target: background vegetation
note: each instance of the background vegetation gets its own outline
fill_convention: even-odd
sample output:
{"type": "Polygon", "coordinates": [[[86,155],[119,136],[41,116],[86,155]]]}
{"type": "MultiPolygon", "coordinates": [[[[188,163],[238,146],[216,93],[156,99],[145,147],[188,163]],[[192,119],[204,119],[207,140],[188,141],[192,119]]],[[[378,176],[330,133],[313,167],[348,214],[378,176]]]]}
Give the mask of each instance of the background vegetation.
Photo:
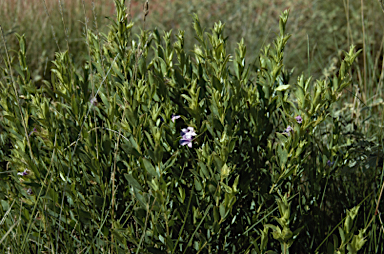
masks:
{"type": "MultiPolygon", "coordinates": [[[[0,2],[0,24],[3,30],[0,48],[0,62],[2,90],[0,157],[2,191],[1,202],[0,242],[4,251],[15,253],[27,250],[35,252],[121,252],[129,250],[137,252],[177,251],[173,244],[177,241],[185,253],[216,252],[215,246],[228,252],[261,253],[268,250],[285,252],[290,245],[292,253],[324,252],[353,253],[361,246],[364,253],[383,252],[383,228],[380,209],[383,180],[383,76],[384,11],[379,1],[177,1],[150,1],[147,15],[143,10],[144,2],[127,1],[116,10],[112,1],[14,1],[0,2]],[[218,133],[208,131],[210,124],[216,124],[212,108],[215,82],[206,76],[212,66],[200,73],[198,60],[202,53],[195,48],[196,43],[204,50],[204,39],[198,35],[197,22],[227,47],[218,52],[234,56],[239,66],[229,67],[224,87],[239,83],[265,84],[277,65],[284,63],[284,68],[275,73],[283,86],[291,84],[290,94],[287,87],[270,86],[277,91],[263,101],[260,90],[257,96],[273,115],[269,121],[253,123],[255,127],[269,126],[275,131],[266,134],[258,133],[240,136],[244,143],[235,143],[238,155],[232,154],[229,166],[244,165],[223,178],[223,154],[217,151],[219,158],[212,153],[218,148],[213,139],[224,140],[225,129],[218,133]],[[156,154],[159,145],[151,141],[166,124],[172,126],[164,132],[173,135],[190,123],[196,128],[200,143],[206,142],[205,154],[192,154],[217,173],[190,172],[184,176],[173,172],[169,188],[166,179],[156,179],[153,171],[159,158],[156,154]],[[156,96],[144,102],[120,87],[115,87],[112,81],[130,86],[133,91],[141,91],[139,85],[150,82],[143,94],[152,93],[156,82],[173,82],[180,79],[171,62],[176,60],[171,51],[186,56],[186,64],[193,72],[182,72],[183,89],[169,88],[164,96],[167,106],[160,110],[156,96]],[[277,135],[298,115],[303,115],[304,123],[313,124],[308,129],[295,125],[295,132],[307,130],[309,134],[300,133],[307,142],[303,150],[285,159],[288,168],[300,164],[301,170],[276,173],[275,168],[281,168],[285,149],[299,150],[298,136],[277,135]],[[189,82],[196,80],[210,103],[203,115],[209,119],[205,127],[199,125],[199,117],[188,99],[197,96],[199,101],[204,101],[204,96],[194,93],[189,82]],[[318,100],[321,110],[309,113],[308,107],[297,102],[300,79],[308,102],[318,91],[331,97],[318,100]],[[15,98],[6,96],[13,93],[12,69],[16,75],[23,111],[35,117],[21,119],[15,98]],[[172,36],[152,34],[152,44],[143,30],[153,31],[156,27],[159,31],[173,29],[172,36]],[[285,9],[290,9],[290,18],[282,34],[279,17],[285,9]],[[244,173],[258,185],[236,192],[237,180],[241,186],[248,186],[244,173]],[[182,124],[172,125],[169,117],[176,110],[182,115],[182,124]],[[260,140],[285,143],[282,149],[277,144],[269,147],[251,137],[257,134],[260,140]],[[254,161],[246,156],[259,145],[260,161],[254,161]],[[164,193],[155,194],[159,188],[174,195],[174,199],[158,201],[164,193]],[[96,101],[88,100],[96,92],[93,82],[104,85],[96,101]],[[270,53],[264,48],[275,39],[286,47],[275,47],[270,53]],[[236,75],[236,68],[245,72],[242,59],[249,65],[250,75],[236,75]],[[213,195],[208,183],[220,185],[224,192],[213,195]],[[146,139],[134,131],[138,122],[146,132],[146,139]],[[73,146],[79,132],[84,138],[77,151],[73,146]],[[122,168],[136,168],[138,162],[143,173],[138,174],[122,168]],[[211,33],[209,29],[219,20],[226,24],[223,31],[218,24],[211,33]],[[22,135],[25,131],[24,120],[28,123],[30,141],[22,135]],[[124,136],[129,138],[119,153],[118,144],[124,136]],[[193,196],[193,190],[201,193],[189,203],[181,202],[193,196]],[[97,107],[90,120],[85,116],[93,106],[97,107]],[[173,97],[181,94],[187,99],[177,103],[173,97]],[[239,238],[227,232],[242,232],[246,238],[239,238]],[[151,74],[165,76],[154,81],[148,78],[151,74]],[[148,58],[147,67],[139,63],[143,56],[148,58]],[[292,35],[286,45],[283,39],[287,32],[292,35]],[[243,37],[246,51],[237,45],[243,37]],[[246,172],[251,167],[259,169],[261,173],[246,172]],[[173,201],[180,204],[171,214],[173,201]],[[22,174],[26,164],[29,168],[25,178],[22,174]],[[95,146],[96,154],[89,155],[89,150],[95,146]],[[52,110],[62,113],[65,117],[59,118],[52,110]],[[120,44],[131,49],[123,53],[120,44]],[[123,105],[137,105],[140,111],[123,105]],[[58,136],[57,130],[65,128],[64,134],[58,136]],[[91,172],[78,165],[90,165],[91,172]],[[186,30],[182,41],[179,29],[186,30]],[[123,158],[129,158],[129,165],[124,165],[123,158]],[[218,197],[215,208],[209,205],[218,197]],[[174,225],[168,224],[167,218],[174,220],[174,225]],[[357,46],[346,55],[352,44],[357,46]],[[291,106],[289,96],[296,98],[291,106]],[[286,231],[278,233],[277,225],[286,231]],[[238,223],[230,223],[237,215],[238,223]],[[142,116],[135,120],[130,114],[142,116]],[[241,201],[233,204],[231,197],[241,201]],[[342,69],[343,58],[347,74],[342,69]],[[124,29],[118,26],[122,21],[125,25],[124,29]],[[354,60],[354,52],[361,50],[354,60]],[[265,73],[257,72],[265,67],[265,73]],[[136,22],[131,28],[129,21],[136,22]],[[192,248],[186,240],[191,239],[192,248]]],[[[172,150],[164,155],[165,168],[172,167],[182,172],[185,167],[202,167],[179,153],[178,146],[164,136],[172,150]]],[[[207,49],[202,58],[210,57],[224,66],[222,59],[207,49]]],[[[261,105],[248,105],[248,110],[254,107],[259,119],[265,118],[261,105]]],[[[251,129],[237,125],[224,117],[225,123],[251,134],[251,129]]],[[[236,121],[243,123],[256,116],[236,114],[236,121]]],[[[243,92],[251,96],[252,92],[244,88],[243,92]]]]}
{"type": "MultiPolygon", "coordinates": [[[[206,1],[192,0],[186,1],[172,0],[162,1],[154,0],[149,2],[149,14],[146,18],[145,28],[150,29],[157,28],[161,31],[183,29],[188,34],[192,33],[191,14],[196,13],[200,18],[203,27],[208,27],[219,20],[226,24],[228,47],[233,49],[242,37],[248,48],[247,53],[251,59],[257,59],[259,50],[274,38],[278,31],[276,23],[282,10],[289,9],[291,21],[286,27],[292,35],[286,49],[288,53],[283,61],[288,68],[295,68],[293,75],[294,79],[302,73],[311,74],[314,79],[330,75],[337,70],[335,66],[341,62],[342,50],[347,50],[351,43],[364,50],[355,63],[357,68],[353,68],[354,84],[345,93],[342,107],[349,107],[357,123],[363,123],[367,134],[379,133],[376,119],[365,120],[364,116],[374,115],[381,119],[382,115],[379,108],[382,104],[383,68],[383,13],[380,0],[364,1],[311,1],[307,0],[283,1],[278,0],[264,1],[230,1],[210,0],[206,1]],[[355,108],[361,106],[369,110],[362,114],[355,108]]],[[[114,11],[113,1],[102,0],[38,1],[8,0],[0,2],[0,19],[10,49],[17,49],[17,40],[13,33],[26,34],[27,61],[33,72],[32,76],[37,80],[44,78],[49,80],[51,62],[57,50],[69,50],[69,55],[75,64],[79,66],[87,59],[87,46],[84,40],[85,23],[93,31],[106,32],[110,20],[105,17],[111,17],[114,11]]],[[[144,28],[143,17],[143,1],[127,1],[127,11],[135,24],[134,31],[144,28]]],[[[191,38],[185,41],[185,46],[188,51],[193,48],[194,40],[191,38]]],[[[3,45],[0,45],[0,52],[4,53],[3,45]]],[[[0,58],[0,65],[5,63],[0,58]]]]}

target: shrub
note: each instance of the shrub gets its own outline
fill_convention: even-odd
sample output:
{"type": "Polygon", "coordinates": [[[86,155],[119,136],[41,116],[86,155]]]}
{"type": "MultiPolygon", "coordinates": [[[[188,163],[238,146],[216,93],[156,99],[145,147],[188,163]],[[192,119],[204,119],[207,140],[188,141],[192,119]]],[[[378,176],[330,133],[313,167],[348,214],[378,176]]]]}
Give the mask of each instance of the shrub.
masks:
{"type": "MultiPolygon", "coordinates": [[[[289,11],[282,12],[279,24],[280,33],[271,45],[267,45],[260,54],[258,63],[250,65],[245,61],[246,46],[240,41],[233,57],[227,51],[223,24],[217,22],[210,33],[205,33],[196,15],[193,24],[198,42],[191,53],[184,52],[184,31],[178,31],[174,42],[171,32],[143,31],[134,38],[130,32],[133,26],[127,19],[124,0],[116,1],[117,15],[108,34],[97,34],[87,31],[90,58],[81,72],[77,71],[66,52],[57,53],[51,80],[38,87],[31,79],[30,71],[25,62],[25,38],[19,35],[19,65],[8,63],[1,73],[0,110],[2,163],[6,170],[1,176],[1,205],[4,247],[16,252],[103,252],[108,250],[118,253],[274,253],[311,253],[320,250],[324,252],[355,253],[363,247],[369,223],[356,219],[362,202],[371,198],[371,187],[361,189],[359,184],[350,190],[360,193],[354,200],[351,193],[339,194],[343,180],[354,177],[359,171],[350,175],[342,173],[362,155],[352,147],[339,148],[358,138],[344,138],[340,120],[333,116],[332,107],[350,81],[348,72],[358,53],[351,47],[341,64],[338,74],[325,80],[314,81],[301,75],[295,82],[290,81],[291,72],[283,67],[284,49],[289,37],[285,30],[289,11]],[[338,227],[340,237],[332,233],[338,227]]],[[[377,164],[370,167],[373,172],[377,164]]]]}

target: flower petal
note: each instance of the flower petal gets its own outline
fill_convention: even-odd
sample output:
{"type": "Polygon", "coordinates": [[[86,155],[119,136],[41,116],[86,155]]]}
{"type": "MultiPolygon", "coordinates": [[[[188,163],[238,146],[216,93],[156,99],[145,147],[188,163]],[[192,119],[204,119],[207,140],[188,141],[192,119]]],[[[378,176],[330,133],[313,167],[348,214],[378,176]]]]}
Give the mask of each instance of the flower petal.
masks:
{"type": "Polygon", "coordinates": [[[175,122],[175,120],[180,118],[180,116],[179,115],[175,115],[173,114],[171,118],[172,122],[175,122]]]}
{"type": "Polygon", "coordinates": [[[178,142],[181,143],[179,144],[183,146],[188,144],[192,142],[190,139],[182,139],[178,142]]]}

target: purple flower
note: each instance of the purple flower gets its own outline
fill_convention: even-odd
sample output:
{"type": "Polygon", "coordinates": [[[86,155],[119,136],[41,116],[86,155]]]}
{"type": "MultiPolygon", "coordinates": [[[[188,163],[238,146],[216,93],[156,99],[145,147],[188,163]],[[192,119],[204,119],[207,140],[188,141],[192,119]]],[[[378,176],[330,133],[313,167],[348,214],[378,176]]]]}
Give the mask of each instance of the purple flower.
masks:
{"type": "Polygon", "coordinates": [[[190,136],[190,137],[198,135],[195,132],[193,127],[188,127],[183,129],[182,128],[181,136],[185,137],[186,136],[190,136]]]}
{"type": "Polygon", "coordinates": [[[302,117],[299,115],[296,117],[295,118],[297,122],[297,123],[301,124],[302,122],[302,117]]]}
{"type": "Polygon", "coordinates": [[[289,136],[290,134],[290,133],[293,129],[289,124],[286,129],[284,131],[286,134],[287,132],[289,136]]]}
{"type": "Polygon", "coordinates": [[[331,167],[331,166],[335,163],[329,160],[327,162],[327,166],[331,167]]]}
{"type": "Polygon", "coordinates": [[[97,104],[97,100],[96,97],[93,97],[90,101],[90,103],[94,106],[98,105],[97,104]]]}
{"type": "Polygon", "coordinates": [[[29,134],[30,137],[34,132],[37,132],[37,130],[35,126],[33,129],[29,134]]]}
{"type": "Polygon", "coordinates": [[[28,175],[29,173],[30,172],[26,169],[22,172],[18,172],[17,175],[24,176],[28,175]]]}
{"type": "Polygon", "coordinates": [[[180,141],[180,145],[185,146],[183,145],[188,145],[188,147],[192,148],[192,145],[193,137],[197,135],[195,132],[193,127],[188,127],[184,129],[182,129],[181,135],[182,137],[180,141]]]}
{"type": "Polygon", "coordinates": [[[27,188],[27,193],[28,195],[32,195],[33,193],[32,189],[30,187],[28,190],[27,188]]]}
{"type": "Polygon", "coordinates": [[[172,122],[175,122],[175,120],[181,118],[179,117],[181,116],[172,114],[172,119],[171,117],[172,122]]]}

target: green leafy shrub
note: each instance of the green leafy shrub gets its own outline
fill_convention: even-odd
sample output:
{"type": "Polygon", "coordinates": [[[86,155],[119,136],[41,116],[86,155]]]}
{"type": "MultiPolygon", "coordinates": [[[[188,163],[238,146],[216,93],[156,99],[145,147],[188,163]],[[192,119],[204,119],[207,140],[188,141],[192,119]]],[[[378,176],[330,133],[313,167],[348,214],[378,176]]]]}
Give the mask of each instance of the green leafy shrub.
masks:
{"type": "MultiPolygon", "coordinates": [[[[332,108],[345,87],[350,85],[349,71],[357,54],[352,46],[341,64],[338,74],[328,79],[314,81],[301,75],[295,82],[290,81],[291,72],[283,68],[284,49],[289,37],[285,30],[289,11],[282,12],[279,25],[280,33],[273,43],[262,50],[257,64],[246,64],[246,47],[242,40],[232,57],[227,51],[223,24],[217,22],[210,33],[205,33],[196,15],[193,22],[197,43],[190,54],[184,50],[184,32],[179,31],[172,42],[172,32],[142,31],[136,38],[130,33],[133,26],[127,19],[124,0],[116,1],[117,16],[106,36],[86,31],[90,57],[81,73],[77,71],[66,52],[57,53],[51,80],[38,87],[32,80],[25,58],[25,38],[20,36],[19,65],[8,63],[1,73],[0,107],[2,164],[4,171],[1,175],[1,227],[3,247],[16,253],[33,252],[65,252],[164,253],[310,253],[320,250],[324,252],[355,253],[363,247],[370,222],[356,219],[363,200],[374,200],[370,186],[364,189],[353,188],[360,194],[354,200],[348,192],[338,200],[341,181],[349,177],[343,170],[355,175],[350,169],[362,154],[349,147],[340,148],[346,144],[341,121],[332,115],[332,108]],[[332,232],[344,218],[345,222],[337,235],[332,232]]],[[[370,166],[373,172],[378,164],[370,166]]]]}

